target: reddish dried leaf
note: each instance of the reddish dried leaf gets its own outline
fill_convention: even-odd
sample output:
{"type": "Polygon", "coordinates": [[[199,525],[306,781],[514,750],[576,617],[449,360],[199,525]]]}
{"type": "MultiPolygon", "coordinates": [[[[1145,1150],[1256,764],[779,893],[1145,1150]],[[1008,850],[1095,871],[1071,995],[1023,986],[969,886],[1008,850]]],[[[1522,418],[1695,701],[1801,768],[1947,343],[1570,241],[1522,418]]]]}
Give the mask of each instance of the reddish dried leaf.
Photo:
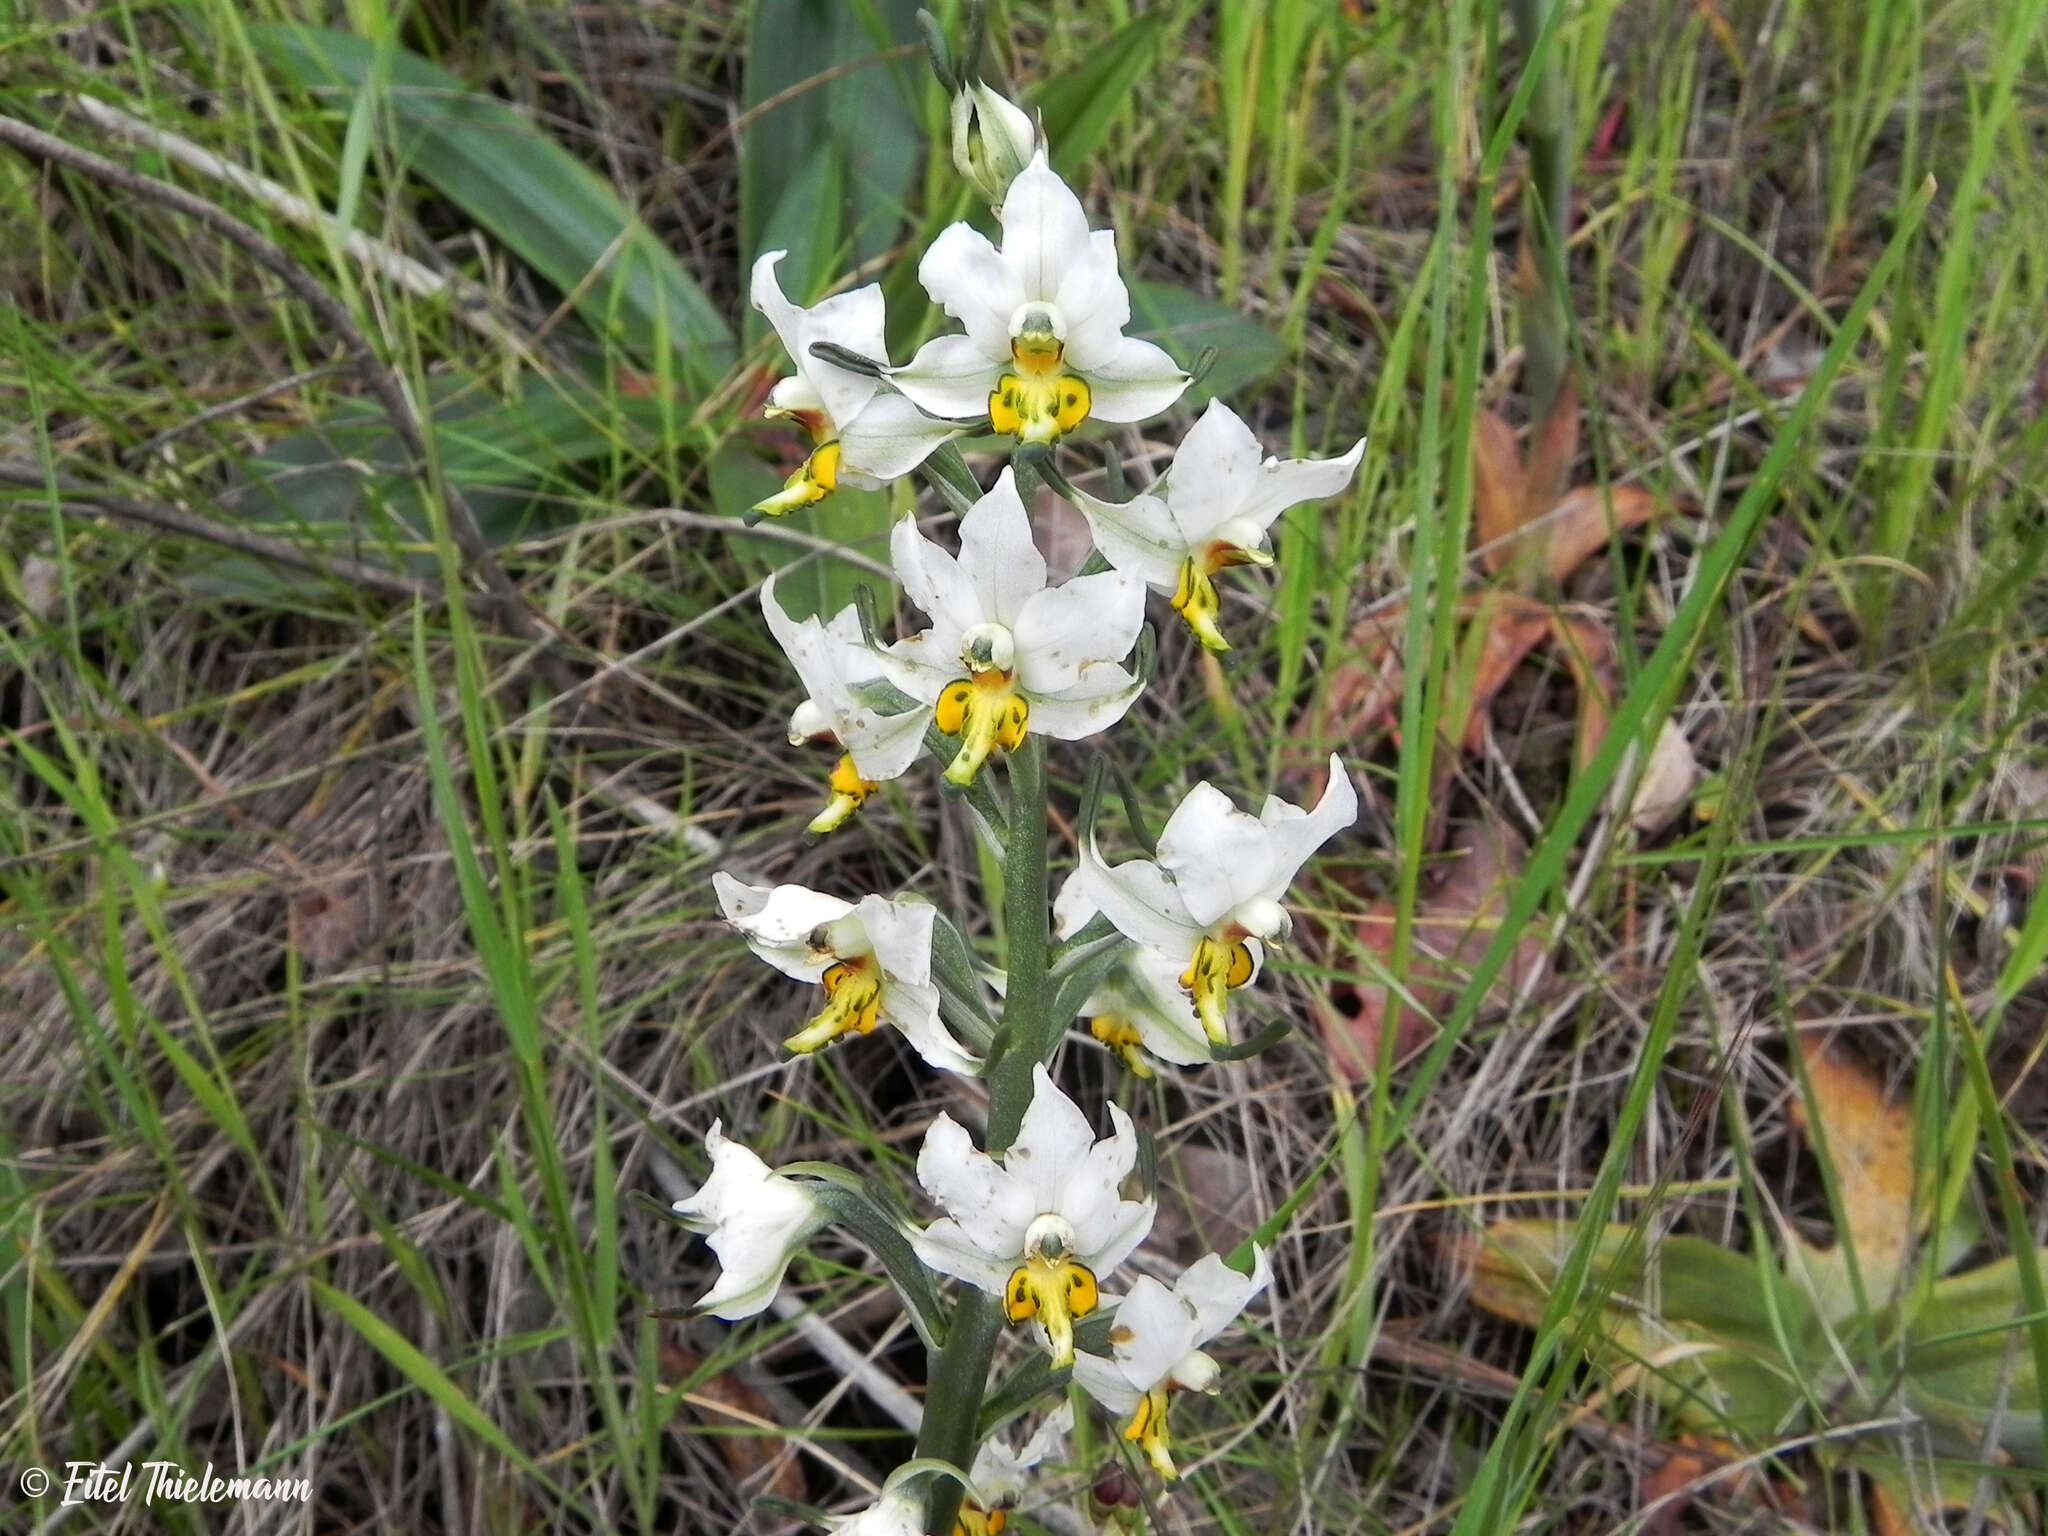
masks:
{"type": "Polygon", "coordinates": [[[1461,742],[1467,750],[1476,750],[1483,738],[1484,722],[1494,698],[1520,664],[1550,630],[1551,612],[1539,601],[1499,589],[1479,593],[1460,654],[1458,673],[1452,678],[1443,719],[1443,734],[1450,740],[1461,742]]]}
{"type": "MultiPolygon", "coordinates": [[[[1462,827],[1452,839],[1452,857],[1444,860],[1432,886],[1419,897],[1412,930],[1411,957],[1405,983],[1415,1000],[1432,1015],[1440,1015],[1457,993],[1467,967],[1489,944],[1511,887],[1520,875],[1525,851],[1517,837],[1501,824],[1462,827]]],[[[1352,1081],[1363,1081],[1377,1071],[1388,1003],[1386,988],[1368,980],[1348,986],[1350,1011],[1334,997],[1319,1008],[1326,1046],[1334,1068],[1352,1081]]],[[[1358,941],[1385,961],[1392,955],[1396,917],[1393,901],[1376,902],[1356,926],[1358,941]]],[[[1529,935],[1520,940],[1489,993],[1496,999],[1508,995],[1533,974],[1543,952],[1540,940],[1529,935]]],[[[1433,1020],[1402,1003],[1395,1019],[1394,1053],[1397,1063],[1426,1045],[1436,1034],[1433,1020]]]]}
{"type": "MultiPolygon", "coordinates": [[[[685,1401],[697,1418],[708,1425],[741,1431],[712,1437],[735,1482],[744,1483],[773,1466],[776,1470],[752,1491],[797,1500],[804,1499],[807,1491],[801,1467],[794,1456],[784,1455],[785,1443],[769,1433],[745,1434],[746,1427],[776,1423],[775,1411],[764,1395],[728,1371],[700,1380],[685,1401]]],[[[678,1379],[690,1376],[702,1367],[703,1357],[672,1343],[660,1347],[660,1364],[665,1375],[678,1379]]]]}
{"type": "Polygon", "coordinates": [[[1472,535],[1481,550],[1482,561],[1489,573],[1499,570],[1511,551],[1507,543],[1526,520],[1523,466],[1512,426],[1493,412],[1479,412],[1473,440],[1474,468],[1474,517],[1472,535]]]}
{"type": "Polygon", "coordinates": [[[1578,720],[1575,744],[1575,765],[1583,770],[1604,739],[1610,714],[1610,702],[1619,679],[1612,638],[1604,624],[1590,619],[1550,614],[1550,635],[1574,680],[1578,702],[1578,720]]]}
{"type": "Polygon", "coordinates": [[[1545,571],[1553,581],[1560,583],[1593,554],[1603,548],[1614,534],[1641,525],[1656,516],[1661,509],[1655,497],[1639,486],[1620,486],[1607,488],[1591,485],[1572,488],[1550,508],[1542,526],[1546,529],[1545,571]]]}

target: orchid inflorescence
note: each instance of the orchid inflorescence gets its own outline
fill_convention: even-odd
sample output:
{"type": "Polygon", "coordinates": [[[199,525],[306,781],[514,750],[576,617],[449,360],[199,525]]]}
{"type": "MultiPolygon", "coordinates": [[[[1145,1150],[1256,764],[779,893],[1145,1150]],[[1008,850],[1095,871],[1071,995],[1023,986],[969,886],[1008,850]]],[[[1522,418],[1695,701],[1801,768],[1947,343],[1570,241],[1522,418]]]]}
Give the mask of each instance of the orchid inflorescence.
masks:
{"type": "Polygon", "coordinates": [[[1246,1054],[1241,1003],[1293,926],[1282,900],[1314,852],[1357,817],[1358,800],[1341,761],[1312,808],[1269,796],[1256,816],[1205,782],[1184,794],[1147,858],[1106,859],[1095,832],[1102,772],[1090,778],[1072,874],[1049,900],[1043,743],[1095,737],[1125,717],[1148,683],[1147,591],[1163,593],[1203,648],[1224,651],[1218,573],[1273,562],[1268,530],[1286,508],[1341,493],[1361,459],[1278,461],[1220,401],[1209,405],[1151,486],[1126,499],[1080,491],[1054,464],[1054,449],[1090,421],[1130,424],[1167,411],[1192,381],[1161,347],[1124,333],[1131,313],[1112,231],[1091,229],[1079,198],[1051,169],[1041,127],[979,79],[956,75],[938,48],[934,59],[953,91],[954,162],[996,208],[999,242],[960,222],[940,233],[917,268],[930,299],[961,325],[895,367],[886,359],[881,289],[869,284],[803,308],[782,291],[776,251],[756,263],[751,294],[796,368],[769,395],[768,411],[808,429],[811,451],[757,517],[828,504],[840,485],[881,486],[920,469],[959,514],[956,553],[904,514],[891,535],[892,568],[925,627],[885,641],[874,614],[852,606],[827,618],[793,618],[772,580],[762,586],[763,614],[805,691],[789,722],[791,743],[828,739],[839,753],[813,834],[839,829],[886,783],[932,757],[1003,861],[1007,973],[977,963],[961,925],[918,896],[838,895],[714,876],[722,914],[769,966],[819,990],[815,1016],[784,1043],[800,1055],[888,1026],[933,1070],[987,1083],[988,1119],[981,1136],[943,1112],[926,1129],[915,1172],[938,1216],[906,1226],[848,1172],[807,1165],[779,1172],[711,1125],[711,1178],[675,1213],[710,1239],[721,1273],[700,1306],[732,1321],[769,1307],[793,1258],[823,1226],[843,1225],[883,1263],[932,1354],[919,1453],[841,1533],[996,1532],[1072,1422],[1068,1403],[1045,1415],[1019,1451],[1006,1424],[1069,1382],[1122,1422],[1122,1438],[1166,1479],[1176,1475],[1167,1426],[1174,1393],[1214,1391],[1219,1368],[1201,1347],[1235,1322],[1269,1281],[1268,1256],[1257,1243],[1201,1259],[1168,1282],[1133,1269],[1156,1214],[1147,1142],[1123,1107],[1106,1105],[1108,1133],[1056,1083],[1048,1065],[1074,1022],[1139,1078],[1246,1054]],[[1032,530],[1040,487],[1068,496],[1090,528],[1095,551],[1077,573],[1055,582],[1032,530]],[[1004,1323],[1042,1355],[1036,1391],[983,1397],[1004,1323]],[[1014,446],[1013,460],[982,490],[956,440],[991,435],[1014,446]],[[981,778],[992,760],[1003,763],[1007,803],[981,778]]]}

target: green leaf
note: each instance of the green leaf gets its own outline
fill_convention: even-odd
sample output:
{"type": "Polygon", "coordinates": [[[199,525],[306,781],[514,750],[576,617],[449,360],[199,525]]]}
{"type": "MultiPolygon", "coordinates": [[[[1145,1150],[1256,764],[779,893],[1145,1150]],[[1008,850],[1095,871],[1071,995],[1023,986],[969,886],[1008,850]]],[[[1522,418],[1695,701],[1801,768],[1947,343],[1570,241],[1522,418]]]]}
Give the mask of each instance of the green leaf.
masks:
{"type": "MultiPolygon", "coordinates": [[[[1935,1283],[1908,1328],[1904,1372],[1905,1396],[1911,1406],[1948,1430],[1961,1449],[1972,1453],[1996,1415],[1996,1438],[2007,1452],[2032,1467],[2048,1466],[2048,1435],[2044,1435],[2043,1403],[2032,1354],[2021,1335],[2025,1309],[2016,1256],[1935,1283]]],[[[2048,1251],[2040,1259],[2048,1266],[2048,1251]]]]}
{"type": "Polygon", "coordinates": [[[1218,355],[1209,374],[1183,397],[1182,404],[1191,408],[1249,385],[1275,369],[1285,356],[1285,346],[1279,336],[1232,307],[1172,284],[1140,281],[1130,284],[1133,320],[1128,333],[1163,346],[1183,368],[1190,368],[1205,348],[1215,347],[1218,355]]]}
{"type": "MultiPolygon", "coordinates": [[[[454,74],[401,49],[391,57],[387,99],[398,128],[397,157],[562,292],[577,295],[576,311],[595,332],[642,356],[658,336],[668,337],[691,397],[705,395],[733,364],[735,345],[725,319],[681,264],[602,179],[508,104],[472,89],[454,74]]],[[[340,31],[261,23],[249,28],[253,42],[274,68],[314,95],[334,99],[343,109],[371,79],[376,59],[375,45],[340,31]]]]}
{"type": "Polygon", "coordinates": [[[1091,55],[1087,64],[1060,79],[1049,82],[1032,95],[1031,103],[1042,116],[1054,169],[1069,177],[1092,157],[1136,83],[1150,65],[1160,40],[1163,25],[1157,16],[1143,16],[1125,25],[1091,55]]]}
{"type": "MultiPolygon", "coordinates": [[[[1766,1444],[1803,1408],[1802,1363],[1786,1361],[1775,1340],[1753,1260],[1696,1237],[1666,1236],[1648,1251],[1633,1227],[1615,1222],[1604,1227],[1596,1245],[1587,1293],[1603,1297],[1588,1362],[1611,1383],[1646,1392],[1690,1428],[1727,1436],[1748,1447],[1766,1444]]],[[[1472,1298],[1479,1306],[1532,1327],[1539,1326],[1573,1245],[1575,1230],[1570,1223],[1534,1220],[1495,1223],[1475,1242],[1472,1298]]],[[[1806,1318],[1795,1320],[1794,1337],[1806,1335],[1806,1318]]]]}
{"type": "MultiPolygon", "coordinates": [[[[662,432],[663,402],[638,396],[607,400],[586,388],[539,384],[510,399],[499,400],[473,380],[446,376],[431,381],[433,408],[427,423],[445,474],[463,493],[491,545],[501,545],[531,530],[536,495],[573,467],[623,451],[634,454],[650,451],[662,432]]],[[[338,556],[431,573],[435,557],[420,541],[431,521],[403,447],[372,402],[346,402],[324,421],[278,438],[239,468],[221,503],[250,523],[283,525],[338,556]]],[[[270,597],[323,584],[239,557],[223,557],[191,577],[196,588],[228,595],[270,597]]]]}
{"type": "MultiPolygon", "coordinates": [[[[742,129],[740,143],[742,286],[758,253],[782,247],[792,253],[781,274],[786,292],[800,304],[816,297],[836,273],[879,257],[896,243],[908,218],[908,197],[925,157],[916,113],[922,58],[875,62],[886,51],[917,41],[917,0],[755,0],[750,21],[744,93],[747,110],[790,93],[742,129]]],[[[759,319],[749,318],[749,330],[758,335],[759,319]]]]}

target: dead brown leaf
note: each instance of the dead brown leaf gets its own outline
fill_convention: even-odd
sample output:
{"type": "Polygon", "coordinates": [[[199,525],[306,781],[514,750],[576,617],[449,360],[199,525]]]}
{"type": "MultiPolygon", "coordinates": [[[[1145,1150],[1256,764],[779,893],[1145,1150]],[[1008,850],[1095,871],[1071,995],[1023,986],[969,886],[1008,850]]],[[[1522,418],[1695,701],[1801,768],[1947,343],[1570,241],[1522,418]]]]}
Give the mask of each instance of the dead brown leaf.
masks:
{"type": "MultiPolygon", "coordinates": [[[[1525,851],[1518,837],[1502,823],[1463,826],[1452,837],[1452,851],[1419,898],[1413,924],[1410,963],[1404,983],[1427,1015],[1401,1003],[1395,1013],[1393,1051],[1397,1064],[1427,1045],[1437,1032],[1432,1018],[1447,1007],[1464,979],[1466,966],[1484,950],[1506,906],[1507,894],[1520,875],[1525,851]]],[[[1377,1072],[1388,1003],[1386,989],[1370,981],[1338,984],[1319,1007],[1326,1048],[1334,1067],[1353,1081],[1364,1081],[1377,1072]]],[[[1533,976],[1544,951],[1539,938],[1531,934],[1519,940],[1488,995],[1503,998],[1533,976]]],[[[1386,961],[1393,953],[1396,913],[1392,899],[1381,899],[1355,925],[1359,942],[1386,961]]]]}
{"type": "MultiPolygon", "coordinates": [[[[775,1411],[764,1395],[729,1371],[703,1379],[682,1399],[702,1423],[730,1431],[712,1437],[736,1483],[744,1483],[774,1469],[753,1491],[801,1501],[807,1492],[801,1466],[795,1457],[785,1454],[784,1441],[770,1433],[748,1434],[745,1429],[777,1426],[775,1411]]],[[[662,1372],[675,1381],[692,1375],[702,1367],[703,1357],[679,1345],[666,1342],[659,1347],[662,1372]]]]}
{"type": "Polygon", "coordinates": [[[1842,1201],[1842,1215],[1860,1267],[1885,1290],[1906,1260],[1912,1239],[1914,1187],[1910,1106],[1888,1099],[1881,1082],[1830,1035],[1801,1034],[1799,1038],[1810,1092],[1796,1099],[1790,1109],[1794,1125],[1818,1144],[1824,1140],[1842,1201]]]}

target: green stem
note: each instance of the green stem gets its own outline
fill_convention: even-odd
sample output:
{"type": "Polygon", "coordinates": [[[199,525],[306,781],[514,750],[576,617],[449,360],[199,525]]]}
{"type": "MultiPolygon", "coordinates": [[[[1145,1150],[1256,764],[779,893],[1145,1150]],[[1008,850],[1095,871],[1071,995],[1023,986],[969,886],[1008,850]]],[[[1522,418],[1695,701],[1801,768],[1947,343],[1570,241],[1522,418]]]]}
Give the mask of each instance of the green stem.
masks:
{"type": "MultiPolygon", "coordinates": [[[[1570,105],[1555,28],[1549,46],[1540,62],[1539,77],[1520,130],[1532,161],[1527,214],[1529,247],[1536,267],[1536,284],[1523,294],[1524,384],[1532,423],[1539,425],[1547,418],[1569,362],[1570,317],[1565,258],[1572,184],[1570,105]]],[[[1510,0],[1525,68],[1538,64],[1533,55],[1547,18],[1561,0],[1510,0]]]]}
{"type": "Polygon", "coordinates": [[[1010,789],[1010,839],[1005,851],[1005,925],[1008,943],[1008,972],[1003,1018],[1010,1031],[1009,1045],[988,1069],[990,1107],[985,1149],[991,1157],[1008,1150],[1031,1098],[1034,1067],[1048,1058],[1058,1038],[1058,1021],[1049,1019],[1047,855],[1043,738],[1032,734],[1007,760],[1010,789]]]}
{"type": "MultiPolygon", "coordinates": [[[[1004,852],[1004,912],[1009,968],[1003,1009],[1009,1042],[987,1069],[990,1105],[984,1148],[991,1157],[1004,1153],[1015,1138],[1032,1093],[1034,1067],[1052,1054],[1064,1021],[1051,1017],[1048,974],[1050,952],[1044,738],[1032,734],[1006,760],[1009,783],[1008,839],[1004,852]]],[[[941,1458],[967,1470],[977,1449],[977,1426],[995,1344],[1002,1330],[998,1298],[963,1286],[943,1348],[932,1355],[917,1456],[941,1458]]],[[[927,1511],[927,1532],[948,1536],[957,1517],[962,1490],[952,1481],[934,1479],[927,1511]]]]}

